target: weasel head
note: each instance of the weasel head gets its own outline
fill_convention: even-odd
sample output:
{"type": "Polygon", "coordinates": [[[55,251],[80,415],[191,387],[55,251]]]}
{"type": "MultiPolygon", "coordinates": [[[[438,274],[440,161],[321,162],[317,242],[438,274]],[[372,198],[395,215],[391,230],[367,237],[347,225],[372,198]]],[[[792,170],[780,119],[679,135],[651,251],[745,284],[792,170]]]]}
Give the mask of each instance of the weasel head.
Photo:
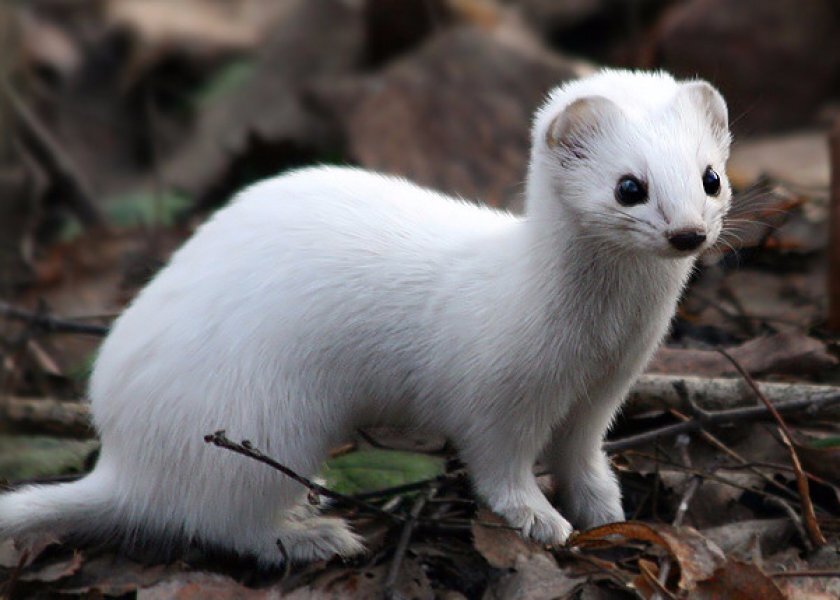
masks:
{"type": "Polygon", "coordinates": [[[716,242],[721,231],[723,218],[730,205],[731,191],[725,171],[731,140],[726,102],[716,89],[703,80],[676,81],[668,74],[607,70],[555,89],[535,117],[528,192],[528,217],[537,220],[558,220],[577,228],[582,238],[593,239],[631,252],[678,258],[693,256],[716,242]]]}

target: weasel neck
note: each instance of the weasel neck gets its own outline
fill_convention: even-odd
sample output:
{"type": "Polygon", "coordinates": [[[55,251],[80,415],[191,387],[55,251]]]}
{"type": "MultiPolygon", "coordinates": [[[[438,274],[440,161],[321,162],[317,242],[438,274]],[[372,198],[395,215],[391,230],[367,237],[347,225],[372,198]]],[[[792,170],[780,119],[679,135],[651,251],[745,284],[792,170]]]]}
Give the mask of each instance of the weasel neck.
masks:
{"type": "Polygon", "coordinates": [[[597,239],[562,212],[555,210],[549,217],[529,214],[510,231],[506,240],[497,240],[489,252],[494,258],[494,268],[484,272],[487,284],[485,303],[488,298],[498,306],[495,316],[501,335],[518,331],[516,338],[538,344],[558,361],[569,361],[564,354],[571,349],[581,360],[613,360],[640,339],[646,340],[644,346],[652,351],[666,331],[683,288],[693,267],[694,258],[673,259],[633,252],[597,239]]]}

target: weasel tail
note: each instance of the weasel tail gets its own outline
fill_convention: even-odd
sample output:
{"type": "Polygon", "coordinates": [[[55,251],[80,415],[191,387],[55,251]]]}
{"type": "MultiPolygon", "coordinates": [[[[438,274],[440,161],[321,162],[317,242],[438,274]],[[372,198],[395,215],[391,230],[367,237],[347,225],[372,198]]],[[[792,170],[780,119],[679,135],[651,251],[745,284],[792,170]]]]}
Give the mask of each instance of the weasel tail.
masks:
{"type": "Polygon", "coordinates": [[[115,512],[116,503],[108,471],[98,467],[94,472],[75,482],[52,485],[35,485],[27,486],[13,492],[0,495],[0,539],[27,533],[47,531],[61,535],[84,533],[85,537],[93,535],[99,537],[113,534],[119,520],[115,512]]]}

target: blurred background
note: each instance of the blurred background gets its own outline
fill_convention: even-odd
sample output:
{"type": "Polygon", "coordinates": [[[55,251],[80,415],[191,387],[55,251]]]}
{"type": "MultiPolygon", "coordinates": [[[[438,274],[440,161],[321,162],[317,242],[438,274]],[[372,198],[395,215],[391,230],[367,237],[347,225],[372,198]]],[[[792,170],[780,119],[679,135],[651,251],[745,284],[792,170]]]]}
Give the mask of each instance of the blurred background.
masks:
{"type": "MultiPolygon", "coordinates": [[[[0,6],[0,295],[1,391],[10,397],[79,398],[100,337],[114,316],[201,221],[247,183],[308,163],[350,164],[402,175],[441,190],[514,211],[521,210],[531,114],[550,88],[603,66],[664,69],[682,77],[702,76],[718,86],[728,99],[736,142],[728,173],[739,195],[720,247],[707,256],[682,305],[669,344],[675,348],[707,348],[715,344],[741,344],[764,334],[797,336],[793,348],[819,358],[804,370],[828,382],[837,379],[836,340],[825,328],[829,167],[826,133],[840,113],[840,4],[830,0],[207,0],[33,0],[0,6]],[[50,316],[70,320],[69,329],[48,320],[50,316]]],[[[697,364],[678,361],[650,368],[691,371],[697,364]]]]}
{"type": "MultiPolygon", "coordinates": [[[[728,98],[737,144],[730,175],[740,191],[771,180],[792,193],[826,198],[829,162],[823,133],[840,112],[840,6],[832,0],[322,0],[37,0],[4,3],[0,13],[0,67],[5,72],[0,107],[0,297],[44,297],[46,289],[73,277],[72,300],[51,299],[50,305],[64,313],[111,311],[152,271],[189,229],[246,183],[296,166],[315,163],[352,164],[406,176],[424,184],[512,210],[520,209],[530,116],[548,89],[603,65],[665,69],[679,76],[707,78],[728,98]]],[[[818,225],[801,239],[778,239],[780,245],[825,243],[818,225]]],[[[763,239],[764,230],[745,237],[763,239]]]]}
{"type": "MultiPolygon", "coordinates": [[[[403,175],[422,184],[512,211],[521,211],[531,115],[550,88],[604,66],[668,70],[678,76],[707,78],[727,97],[735,140],[729,175],[738,194],[721,244],[703,258],[677,314],[670,338],[649,367],[649,373],[732,377],[736,371],[714,348],[725,345],[750,374],[766,380],[840,385],[840,241],[829,247],[830,181],[828,134],[840,120],[840,4],[835,0],[111,0],[0,1],[0,483],[67,476],[90,466],[96,448],[81,399],[96,349],[111,320],[203,220],[247,183],[307,164],[347,164],[403,175]],[[828,303],[827,282],[836,285],[837,303],[828,303]]],[[[671,522],[691,464],[666,465],[620,455],[627,508],[640,518],[671,522]]],[[[753,475],[729,486],[706,481],[685,522],[705,531],[740,518],[785,517],[790,513],[757,502],[773,488],[753,475]]],[[[807,432],[825,451],[805,466],[821,477],[818,514],[838,532],[840,441],[836,422],[813,420],[807,432]]],[[[743,423],[727,441],[754,464],[789,460],[767,428],[743,423]]],[[[482,565],[476,591],[497,575],[471,550],[469,565],[439,554],[440,543],[428,552],[470,598],[466,574],[482,565]]],[[[675,417],[626,414],[612,435],[639,432],[675,417]]],[[[452,455],[444,440],[411,439],[411,448],[452,455]]],[[[707,451],[693,455],[694,464],[720,465],[722,459],[707,451]]],[[[769,474],[792,490],[791,470],[778,467],[769,474]]],[[[409,444],[402,436],[391,436],[390,445],[409,444]]],[[[353,447],[371,447],[367,437],[353,447]]]]}

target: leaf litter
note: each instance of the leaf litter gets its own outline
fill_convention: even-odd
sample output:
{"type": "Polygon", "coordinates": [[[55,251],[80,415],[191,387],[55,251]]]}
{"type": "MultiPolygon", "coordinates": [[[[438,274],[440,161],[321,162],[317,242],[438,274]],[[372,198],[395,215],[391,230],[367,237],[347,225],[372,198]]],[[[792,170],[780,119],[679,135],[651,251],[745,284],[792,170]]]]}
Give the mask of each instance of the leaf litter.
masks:
{"type": "MultiPolygon", "coordinates": [[[[301,164],[336,162],[386,169],[450,191],[484,198],[516,212],[526,148],[529,107],[553,84],[592,68],[553,49],[500,5],[476,0],[408,0],[403,4],[441,11],[401,39],[394,38],[398,15],[383,2],[249,0],[234,8],[212,0],[191,0],[178,7],[169,2],[124,2],[102,11],[43,2],[21,7],[23,44],[14,81],[56,142],[76,165],[78,181],[89,181],[105,229],[84,224],[68,203],[68,184],[28,154],[0,153],[0,167],[15,169],[18,212],[0,213],[4,225],[1,259],[15,263],[0,280],[2,299],[37,314],[105,328],[184,238],[232,191],[260,177],[301,164]],[[335,31],[331,44],[322,44],[322,31],[335,31]],[[446,104],[429,90],[446,89],[446,104]]],[[[689,434],[684,457],[671,436],[615,452],[612,458],[622,484],[628,521],[578,533],[565,548],[544,548],[523,539],[476,500],[457,456],[445,440],[385,429],[361,432],[323,469],[328,488],[374,505],[382,515],[339,500],[321,503],[327,513],[347,518],[367,541],[368,554],[346,562],[334,560],[265,573],[248,563],[194,549],[174,562],[122,555],[106,547],[61,544],[52,536],[0,542],[0,593],[12,597],[127,595],[143,598],[326,598],[394,596],[424,598],[836,598],[840,593],[840,428],[833,413],[806,411],[785,415],[826,546],[814,547],[808,535],[795,470],[775,428],[768,420],[735,421],[701,428],[689,434]]],[[[840,385],[840,339],[823,329],[828,169],[820,131],[736,143],[731,173],[739,192],[728,244],[704,261],[687,292],[666,345],[655,357],[648,374],[682,379],[735,378],[737,370],[715,350],[723,345],[750,375],[770,383],[840,385]]],[[[0,426],[0,482],[15,485],[71,477],[85,469],[96,443],[79,423],[84,376],[99,338],[60,331],[35,318],[0,321],[0,387],[7,418],[0,426]],[[60,411],[69,404],[79,409],[70,420],[60,411]]],[[[711,406],[702,395],[677,392],[673,405],[656,398],[629,405],[610,436],[615,440],[697,417],[698,411],[743,406],[744,396],[711,406]]]]}

